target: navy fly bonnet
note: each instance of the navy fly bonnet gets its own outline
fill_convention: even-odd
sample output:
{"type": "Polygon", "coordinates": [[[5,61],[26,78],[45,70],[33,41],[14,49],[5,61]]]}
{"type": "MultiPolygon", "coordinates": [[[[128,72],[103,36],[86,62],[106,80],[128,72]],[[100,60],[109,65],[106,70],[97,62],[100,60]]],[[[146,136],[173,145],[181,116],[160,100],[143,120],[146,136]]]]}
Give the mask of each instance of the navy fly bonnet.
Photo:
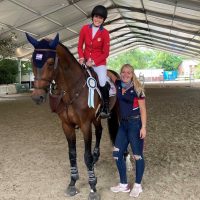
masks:
{"type": "Polygon", "coordinates": [[[56,53],[56,47],[59,42],[59,37],[58,33],[54,39],[55,40],[50,41],[43,39],[40,41],[38,41],[26,33],[26,36],[29,42],[33,45],[35,49],[32,56],[33,64],[38,68],[42,68],[45,63],[46,62],[48,58],[53,58],[55,61],[56,53]]]}

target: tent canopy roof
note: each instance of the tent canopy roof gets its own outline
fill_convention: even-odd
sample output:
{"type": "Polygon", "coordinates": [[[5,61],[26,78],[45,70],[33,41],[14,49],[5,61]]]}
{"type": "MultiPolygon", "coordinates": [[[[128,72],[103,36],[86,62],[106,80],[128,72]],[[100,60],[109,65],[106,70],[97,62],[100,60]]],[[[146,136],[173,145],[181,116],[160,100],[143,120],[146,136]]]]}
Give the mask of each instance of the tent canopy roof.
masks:
{"type": "Polygon", "coordinates": [[[17,50],[18,57],[29,57],[34,48],[27,42],[24,32],[28,32],[35,38],[40,39],[45,37],[54,38],[57,32],[59,33],[61,42],[68,47],[71,52],[77,57],[77,45],[80,28],[85,24],[91,23],[91,19],[90,15],[94,6],[101,4],[108,8],[108,17],[105,23],[105,28],[109,30],[111,41],[111,50],[110,54],[114,55],[123,51],[140,47],[144,47],[166,51],[188,56],[196,59],[200,59],[200,1],[196,0],[108,0],[43,0],[0,0],[0,37],[3,38],[12,35],[19,48],[17,50]]]}

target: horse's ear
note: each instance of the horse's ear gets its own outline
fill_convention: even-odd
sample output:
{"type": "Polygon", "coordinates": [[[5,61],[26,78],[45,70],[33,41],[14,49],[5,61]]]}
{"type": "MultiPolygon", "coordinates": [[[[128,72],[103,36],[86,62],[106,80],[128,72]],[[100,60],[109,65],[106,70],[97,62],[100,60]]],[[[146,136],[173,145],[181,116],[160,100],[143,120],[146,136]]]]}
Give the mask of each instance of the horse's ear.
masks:
{"type": "Polygon", "coordinates": [[[37,46],[38,42],[38,41],[27,33],[25,33],[28,41],[35,47],[37,46]]]}
{"type": "Polygon", "coordinates": [[[57,34],[54,39],[55,40],[52,40],[49,44],[50,48],[55,49],[59,42],[59,35],[57,32],[57,34]]]}

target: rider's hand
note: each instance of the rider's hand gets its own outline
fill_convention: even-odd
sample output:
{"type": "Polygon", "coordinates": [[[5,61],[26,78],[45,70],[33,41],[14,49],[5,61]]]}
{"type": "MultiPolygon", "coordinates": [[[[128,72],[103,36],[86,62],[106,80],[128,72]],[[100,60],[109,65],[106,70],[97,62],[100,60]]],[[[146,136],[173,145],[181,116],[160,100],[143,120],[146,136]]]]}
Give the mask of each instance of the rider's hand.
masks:
{"type": "Polygon", "coordinates": [[[79,61],[80,64],[82,65],[84,62],[85,61],[84,58],[80,58],[79,61]]]}
{"type": "Polygon", "coordinates": [[[93,60],[89,59],[86,63],[87,66],[90,67],[94,66],[95,64],[93,60]]]}

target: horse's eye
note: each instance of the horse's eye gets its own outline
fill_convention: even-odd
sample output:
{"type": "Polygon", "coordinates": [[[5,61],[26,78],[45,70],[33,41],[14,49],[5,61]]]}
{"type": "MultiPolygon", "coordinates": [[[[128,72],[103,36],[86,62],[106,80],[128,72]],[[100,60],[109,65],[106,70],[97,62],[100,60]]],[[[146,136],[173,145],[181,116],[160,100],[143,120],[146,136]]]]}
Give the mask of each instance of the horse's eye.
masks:
{"type": "Polygon", "coordinates": [[[53,58],[48,58],[47,63],[48,67],[52,68],[54,66],[54,62],[55,62],[53,58]]]}
{"type": "Polygon", "coordinates": [[[52,62],[48,63],[49,68],[50,67],[53,67],[55,65],[53,64],[55,63],[52,62]]]}

